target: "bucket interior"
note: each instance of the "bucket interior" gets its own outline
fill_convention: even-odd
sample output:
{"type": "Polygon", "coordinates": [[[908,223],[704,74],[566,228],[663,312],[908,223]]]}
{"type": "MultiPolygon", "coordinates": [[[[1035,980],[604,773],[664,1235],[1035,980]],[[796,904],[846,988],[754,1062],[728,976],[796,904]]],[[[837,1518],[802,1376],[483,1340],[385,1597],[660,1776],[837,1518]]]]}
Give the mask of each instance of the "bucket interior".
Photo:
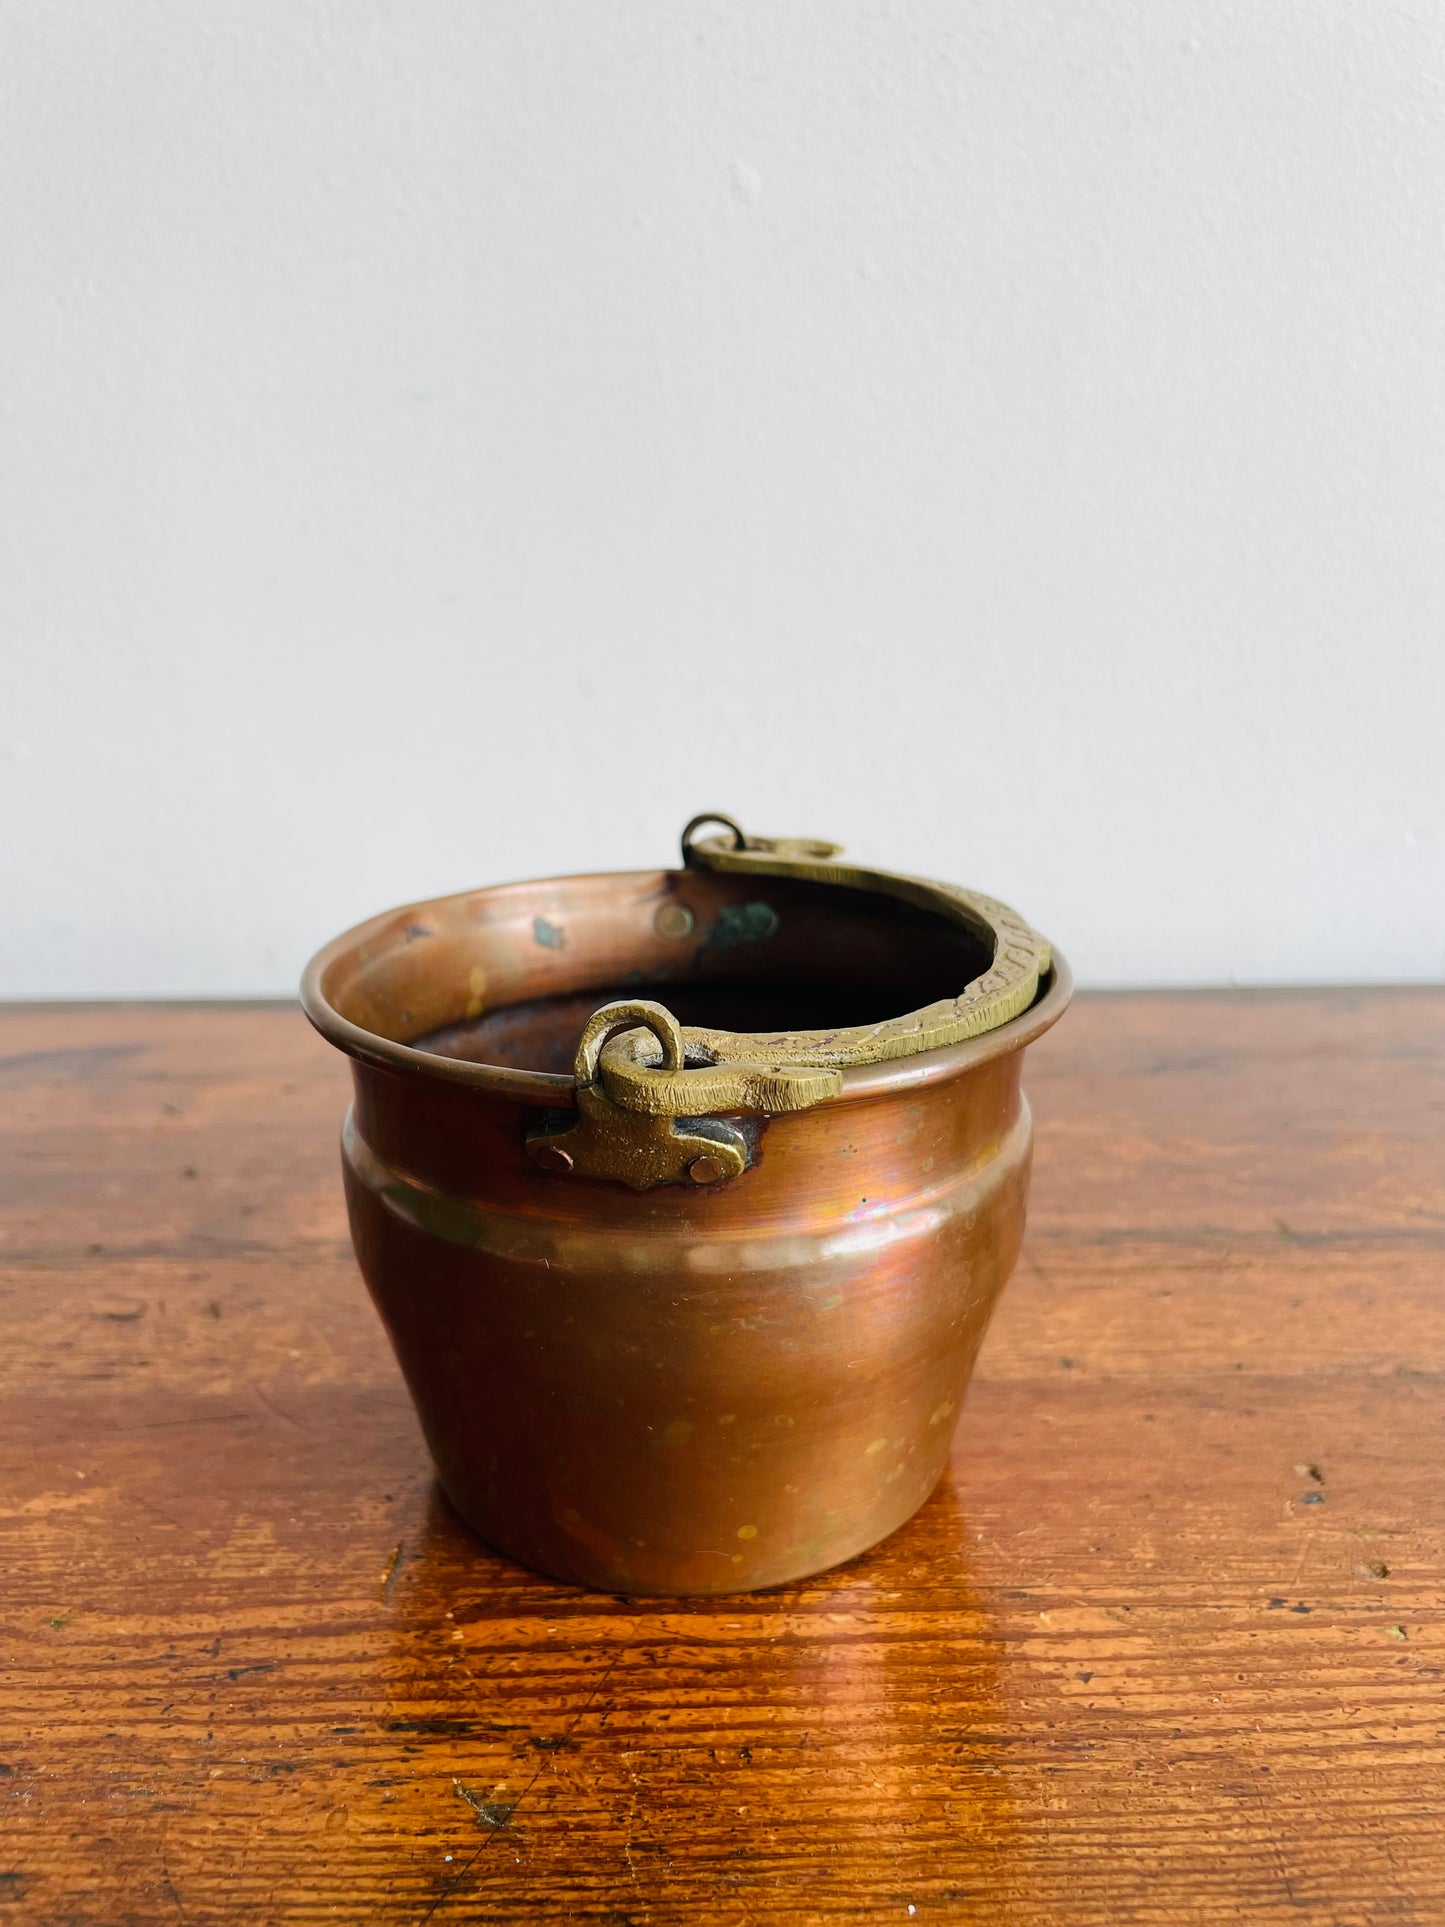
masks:
{"type": "Polygon", "coordinates": [[[683,1025],[769,1034],[873,1024],[958,994],[993,961],[988,934],[881,894],[845,886],[687,870],[570,878],[505,886],[411,907],[339,941],[326,963],[319,987],[339,1014],[374,1034],[440,1055],[519,1070],[568,1073],[586,1019],[600,1005],[614,999],[648,997],[665,1004],[683,1025]]]}

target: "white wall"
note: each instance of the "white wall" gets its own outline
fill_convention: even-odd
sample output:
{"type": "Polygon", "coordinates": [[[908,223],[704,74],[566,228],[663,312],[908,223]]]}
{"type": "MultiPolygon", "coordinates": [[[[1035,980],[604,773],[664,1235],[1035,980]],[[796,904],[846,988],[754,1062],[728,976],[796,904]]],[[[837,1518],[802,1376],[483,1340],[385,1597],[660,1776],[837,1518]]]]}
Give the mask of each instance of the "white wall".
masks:
{"type": "Polygon", "coordinates": [[[832,835],[876,859],[993,889],[1053,934],[1088,982],[1436,978],[1445,973],[1445,13],[1424,0],[405,0],[4,0],[0,7],[0,993],[38,996],[285,992],[316,942],[390,901],[517,875],[665,861],[685,816],[713,804],[764,830],[832,835]]]}

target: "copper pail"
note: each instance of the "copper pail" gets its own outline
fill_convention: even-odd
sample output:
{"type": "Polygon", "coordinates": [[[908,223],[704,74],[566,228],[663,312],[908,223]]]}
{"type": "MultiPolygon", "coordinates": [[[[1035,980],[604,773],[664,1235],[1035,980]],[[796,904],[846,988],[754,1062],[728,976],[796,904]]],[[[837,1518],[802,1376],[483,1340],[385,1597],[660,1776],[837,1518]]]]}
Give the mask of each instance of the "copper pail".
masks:
{"type": "Polygon", "coordinates": [[[352,1062],[356,1098],[343,1128],[343,1165],[353,1238],[366,1283],[390,1334],[446,1493],[484,1540],[529,1567],[590,1587],[636,1594],[723,1594],[798,1580],[859,1554],[909,1519],[940,1480],[977,1349],[1021,1243],[1032,1129],[1019,1081],[1023,1050],[1062,1014],[1071,989],[1064,961],[1007,906],[967,890],[849,864],[832,844],[747,837],[727,818],[706,816],[687,827],[681,869],[535,880],[409,905],[349,931],[313,958],[302,983],[306,1015],[352,1062]]]}

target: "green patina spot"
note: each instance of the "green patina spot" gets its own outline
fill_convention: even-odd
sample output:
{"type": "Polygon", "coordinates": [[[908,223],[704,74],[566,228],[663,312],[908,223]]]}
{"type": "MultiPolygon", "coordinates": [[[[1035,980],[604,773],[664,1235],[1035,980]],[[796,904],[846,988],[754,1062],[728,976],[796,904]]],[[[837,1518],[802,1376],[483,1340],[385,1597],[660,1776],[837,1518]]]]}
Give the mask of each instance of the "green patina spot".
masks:
{"type": "Polygon", "coordinates": [[[780,927],[780,920],[775,910],[765,902],[755,901],[744,904],[727,906],[722,910],[696,954],[700,958],[710,954],[725,954],[743,945],[767,940],[775,936],[780,927]]]}
{"type": "Polygon", "coordinates": [[[555,925],[540,915],[533,919],[533,935],[537,943],[548,948],[559,949],[565,945],[565,932],[561,926],[555,925]]]}

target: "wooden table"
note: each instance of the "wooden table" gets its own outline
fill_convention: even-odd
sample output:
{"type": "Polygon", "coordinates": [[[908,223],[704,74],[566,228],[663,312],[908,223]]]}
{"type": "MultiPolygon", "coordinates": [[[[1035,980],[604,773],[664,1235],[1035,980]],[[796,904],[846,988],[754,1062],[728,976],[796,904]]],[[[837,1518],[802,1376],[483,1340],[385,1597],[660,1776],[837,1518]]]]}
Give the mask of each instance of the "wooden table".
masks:
{"type": "Polygon", "coordinates": [[[948,1485],[884,1548],[796,1590],[699,1604],[626,1602],[549,1585],[487,1553],[447,1511],[346,1243],[335,1149],[346,1071],[289,1008],[0,1009],[0,1389],[0,1924],[595,1921],[729,1925],[761,1922],[1310,1923],[1336,1927],[1445,1921],[1445,1641],[1440,1604],[1445,1462],[1445,992],[1086,997],[1030,1058],[1039,1140],[1032,1230],[981,1360],[948,1485]]]}

